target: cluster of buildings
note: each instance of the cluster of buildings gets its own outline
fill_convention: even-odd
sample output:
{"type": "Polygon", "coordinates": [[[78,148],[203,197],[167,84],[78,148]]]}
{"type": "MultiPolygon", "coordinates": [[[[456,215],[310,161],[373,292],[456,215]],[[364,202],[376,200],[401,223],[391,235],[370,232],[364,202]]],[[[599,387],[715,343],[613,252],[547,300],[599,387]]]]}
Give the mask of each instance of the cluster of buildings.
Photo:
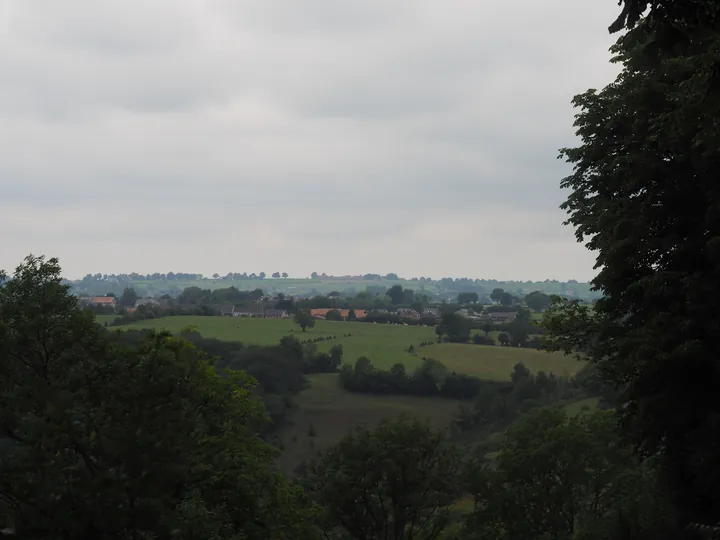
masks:
{"type": "Polygon", "coordinates": [[[228,304],[220,306],[220,314],[224,316],[260,318],[285,319],[290,317],[290,315],[286,310],[276,309],[270,309],[260,308],[254,309],[242,307],[237,307],[231,304],[228,304]]]}
{"type": "MultiPolygon", "coordinates": [[[[322,308],[310,310],[311,316],[317,319],[325,320],[329,311],[338,311],[343,320],[364,319],[370,312],[396,315],[402,318],[411,320],[432,319],[438,320],[441,314],[439,308],[427,308],[421,312],[411,308],[399,308],[394,311],[383,309],[366,310],[360,309],[353,310],[347,309],[322,308]]],[[[230,304],[219,305],[220,314],[224,316],[279,319],[286,319],[292,317],[288,311],[281,309],[272,309],[259,306],[254,308],[240,307],[230,304]]],[[[494,324],[506,324],[512,322],[516,316],[516,311],[498,311],[479,314],[470,309],[459,309],[456,314],[475,322],[490,322],[494,324]]],[[[117,307],[117,298],[110,296],[102,296],[89,298],[83,301],[88,305],[96,307],[101,306],[113,309],[117,307]]],[[[125,309],[130,313],[134,312],[138,307],[145,305],[164,307],[168,307],[166,300],[154,298],[141,298],[136,301],[134,305],[125,309]]]]}

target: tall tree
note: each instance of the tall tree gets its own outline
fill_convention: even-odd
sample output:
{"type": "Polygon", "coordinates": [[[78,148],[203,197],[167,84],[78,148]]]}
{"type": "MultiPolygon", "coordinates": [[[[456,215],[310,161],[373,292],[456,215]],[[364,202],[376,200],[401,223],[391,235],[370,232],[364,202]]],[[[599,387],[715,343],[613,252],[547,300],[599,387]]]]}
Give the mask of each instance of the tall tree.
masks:
{"type": "Polygon", "coordinates": [[[713,0],[673,1],[625,1],[622,15],[611,29],[633,28],[619,39],[612,52],[623,68],[617,79],[600,91],[591,90],[573,99],[579,110],[575,124],[582,144],[561,151],[575,169],[561,184],[571,192],[563,206],[579,240],[597,253],[598,274],[592,285],[604,294],[592,312],[576,303],[558,301],[546,324],[554,336],[553,347],[571,351],[581,350],[596,362],[605,378],[624,389],[621,412],[625,426],[643,455],[661,454],[665,474],[671,480],[683,520],[711,524],[720,517],[720,494],[713,479],[720,478],[720,438],[716,437],[720,414],[716,391],[720,383],[720,342],[717,338],[720,267],[720,95],[720,3],[713,0]],[[650,5],[649,16],[640,19],[640,12],[650,5]]]}
{"type": "Polygon", "coordinates": [[[479,299],[478,293],[474,292],[462,292],[458,294],[458,304],[462,304],[477,303],[479,299]]]}
{"type": "Polygon", "coordinates": [[[300,326],[302,331],[305,332],[309,328],[313,328],[315,325],[315,320],[309,311],[303,310],[298,310],[294,317],[295,322],[300,326]]]}
{"type": "Polygon", "coordinates": [[[329,524],[348,535],[342,537],[360,540],[403,540],[413,538],[433,540],[438,538],[450,521],[450,509],[459,495],[461,462],[458,451],[447,443],[442,433],[433,431],[425,424],[403,420],[393,422],[382,422],[373,432],[363,427],[357,428],[322,456],[312,468],[308,482],[309,490],[326,510],[329,524]]]}
{"type": "Polygon", "coordinates": [[[495,288],[492,292],[490,296],[491,300],[496,301],[494,302],[499,302],[505,292],[504,289],[500,288],[495,288]]]}
{"type": "Polygon", "coordinates": [[[466,318],[460,315],[453,313],[442,314],[440,323],[437,327],[441,329],[441,335],[445,335],[450,341],[465,343],[470,339],[471,327],[470,321],[466,318]]]}
{"type": "Polygon", "coordinates": [[[530,309],[541,312],[545,310],[550,304],[550,297],[546,294],[542,292],[538,291],[534,291],[529,294],[525,297],[525,302],[530,309]]]}
{"type": "Polygon", "coordinates": [[[389,288],[385,294],[391,298],[393,305],[398,305],[403,303],[404,296],[403,287],[400,285],[394,285],[389,288]]]}
{"type": "Polygon", "coordinates": [[[263,409],[253,396],[254,383],[241,372],[221,379],[203,354],[185,341],[163,334],[154,334],[136,346],[122,346],[80,309],[61,281],[58,260],[29,256],[0,291],[0,411],[3,453],[0,463],[0,492],[21,538],[109,539],[120,538],[225,538],[314,537],[298,491],[289,487],[273,466],[275,450],[259,439],[257,431],[264,421],[263,409]]]}
{"type": "Polygon", "coordinates": [[[138,298],[136,291],[132,288],[125,288],[118,302],[119,307],[130,307],[134,306],[138,298]]]}

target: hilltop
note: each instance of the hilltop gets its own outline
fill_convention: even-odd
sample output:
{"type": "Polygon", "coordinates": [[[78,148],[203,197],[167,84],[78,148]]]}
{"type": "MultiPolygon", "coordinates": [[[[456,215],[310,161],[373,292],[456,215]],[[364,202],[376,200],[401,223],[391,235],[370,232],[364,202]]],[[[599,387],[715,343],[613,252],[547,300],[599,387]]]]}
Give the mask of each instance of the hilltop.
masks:
{"type": "Polygon", "coordinates": [[[336,276],[317,274],[303,278],[284,277],[278,271],[268,276],[264,272],[206,276],[195,274],[169,272],[149,274],[89,274],[80,280],[67,280],[74,294],[101,295],[113,293],[119,296],[125,288],[132,288],[141,296],[160,296],[165,294],[176,296],[189,286],[212,290],[232,286],[242,291],[260,289],[267,294],[283,294],[296,297],[306,297],[336,292],[348,297],[367,290],[383,293],[394,285],[420,292],[434,299],[440,300],[456,297],[459,292],[475,292],[482,297],[488,295],[496,288],[502,288],[511,293],[523,296],[534,291],[581,299],[591,299],[599,296],[591,290],[591,284],[570,280],[566,282],[554,280],[536,281],[510,281],[463,278],[444,278],[436,280],[425,277],[404,279],[394,274],[382,276],[375,274],[336,276]]]}

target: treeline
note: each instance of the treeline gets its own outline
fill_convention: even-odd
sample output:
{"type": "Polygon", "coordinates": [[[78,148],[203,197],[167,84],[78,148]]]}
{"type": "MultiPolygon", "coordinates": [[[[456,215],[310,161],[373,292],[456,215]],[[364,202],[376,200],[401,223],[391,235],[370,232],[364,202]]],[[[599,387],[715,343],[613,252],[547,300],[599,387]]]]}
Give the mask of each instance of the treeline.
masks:
{"type": "MultiPolygon", "coordinates": [[[[106,326],[123,326],[139,321],[174,316],[215,316],[219,315],[219,309],[208,305],[186,306],[172,306],[164,307],[149,304],[145,305],[141,305],[131,312],[124,310],[106,326]]],[[[97,310],[91,310],[97,314],[104,314],[102,313],[97,313],[97,310]]]]}
{"type": "Polygon", "coordinates": [[[397,363],[388,371],[376,368],[367,357],[362,357],[355,361],[354,366],[344,365],[340,371],[340,384],[347,390],[353,392],[380,394],[392,394],[422,396],[437,396],[458,399],[468,399],[476,396],[483,382],[479,378],[463,374],[449,373],[445,365],[434,359],[424,358],[421,366],[412,373],[408,374],[403,363],[397,363]]]}
{"type": "Polygon", "coordinates": [[[471,375],[450,372],[445,365],[435,359],[423,358],[421,366],[411,373],[407,372],[403,363],[397,363],[389,370],[377,369],[367,357],[360,357],[353,366],[345,365],[341,367],[339,381],[344,389],[353,392],[381,395],[405,395],[446,398],[472,401],[461,406],[456,421],[457,428],[462,432],[477,428],[491,427],[498,428],[513,421],[521,414],[535,408],[563,401],[574,401],[589,397],[599,397],[601,406],[607,408],[614,406],[618,397],[617,391],[602,381],[592,366],[587,365],[574,377],[561,376],[543,371],[534,374],[522,363],[515,364],[507,382],[485,380],[471,375]]]}
{"type": "Polygon", "coordinates": [[[502,429],[523,414],[538,407],[569,403],[586,398],[599,397],[598,406],[604,410],[616,406],[619,395],[614,387],[602,382],[593,365],[587,365],[574,377],[560,376],[542,371],[533,374],[521,362],[514,366],[509,384],[503,385],[483,383],[480,390],[470,403],[461,405],[454,424],[460,432],[468,432],[478,430],[489,433],[502,429]]]}

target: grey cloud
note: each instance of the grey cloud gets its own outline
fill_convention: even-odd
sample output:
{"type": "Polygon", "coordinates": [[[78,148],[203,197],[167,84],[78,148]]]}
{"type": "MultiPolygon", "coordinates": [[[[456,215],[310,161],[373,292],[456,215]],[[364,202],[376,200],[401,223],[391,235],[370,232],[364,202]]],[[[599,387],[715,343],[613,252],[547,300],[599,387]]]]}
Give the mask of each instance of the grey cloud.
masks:
{"type": "Polygon", "coordinates": [[[558,146],[573,145],[571,95],[609,81],[616,68],[606,65],[606,24],[615,9],[593,0],[558,0],[517,4],[419,1],[249,0],[242,2],[72,0],[67,3],[31,0],[12,3],[11,19],[0,39],[0,223],[15,234],[1,255],[0,266],[12,267],[25,251],[58,250],[70,272],[81,273],[100,256],[108,271],[132,270],[135,264],[150,272],[169,264],[179,271],[195,264],[239,270],[241,264],[284,266],[289,271],[396,271],[407,274],[524,276],[589,278],[592,256],[576,245],[558,207],[564,196],[557,184],[569,168],[556,160],[558,146]],[[527,266],[527,258],[546,250],[543,264],[527,266]],[[429,245],[438,252],[428,258],[429,245]]]}

